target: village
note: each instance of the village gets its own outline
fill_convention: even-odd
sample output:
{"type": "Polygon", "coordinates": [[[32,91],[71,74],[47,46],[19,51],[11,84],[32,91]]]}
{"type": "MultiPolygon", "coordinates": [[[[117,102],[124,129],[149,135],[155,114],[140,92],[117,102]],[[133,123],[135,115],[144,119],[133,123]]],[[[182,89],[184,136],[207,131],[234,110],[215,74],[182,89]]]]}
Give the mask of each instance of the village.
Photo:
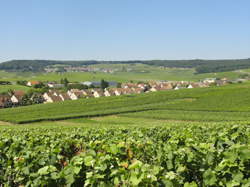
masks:
{"type": "MultiPolygon", "coordinates": [[[[43,70],[47,73],[51,73],[66,72],[97,72],[108,73],[112,73],[116,72],[120,70],[119,68],[100,68],[96,67],[82,66],[62,66],[58,67],[48,66],[43,70]]],[[[128,69],[125,70],[127,71],[130,69],[126,70],[128,69]]]]}
{"type": "Polygon", "coordinates": [[[118,83],[113,81],[107,82],[103,80],[99,82],[93,82],[89,81],[81,82],[77,85],[83,85],[79,88],[69,87],[74,83],[70,83],[65,80],[68,86],[65,90],[65,84],[60,83],[56,82],[49,82],[45,83],[38,81],[31,81],[23,82],[21,83],[26,85],[34,90],[27,93],[21,90],[12,90],[7,93],[0,94],[0,108],[5,108],[21,106],[36,104],[48,103],[61,102],[68,100],[74,100],[83,99],[104,97],[126,95],[137,94],[167,90],[176,90],[183,89],[200,88],[214,86],[222,86],[230,83],[234,83],[237,81],[230,81],[225,78],[221,79],[211,78],[207,78],[199,82],[177,81],[156,81],[144,82],[132,83],[134,82],[126,83],[118,83]],[[41,84],[42,86],[45,89],[41,89],[41,84]],[[35,87],[40,91],[36,91],[35,87]]]}

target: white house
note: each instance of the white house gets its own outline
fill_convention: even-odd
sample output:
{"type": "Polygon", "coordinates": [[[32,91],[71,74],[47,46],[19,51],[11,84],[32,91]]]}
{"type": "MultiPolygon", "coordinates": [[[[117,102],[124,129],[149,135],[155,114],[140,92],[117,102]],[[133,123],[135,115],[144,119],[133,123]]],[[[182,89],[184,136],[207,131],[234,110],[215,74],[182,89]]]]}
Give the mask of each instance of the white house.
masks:
{"type": "Polygon", "coordinates": [[[64,101],[60,96],[57,96],[52,93],[45,93],[44,92],[43,97],[45,101],[45,103],[50,103],[64,101]]]}
{"type": "Polygon", "coordinates": [[[16,104],[20,102],[25,94],[25,92],[21,91],[14,91],[13,96],[12,94],[11,99],[12,103],[16,104]]]}
{"type": "Polygon", "coordinates": [[[28,81],[26,85],[31,87],[32,86],[40,84],[42,82],[36,81],[28,81]]]}
{"type": "Polygon", "coordinates": [[[63,84],[49,83],[47,84],[49,88],[63,88],[65,86],[63,84]]]}
{"type": "Polygon", "coordinates": [[[98,90],[94,90],[93,92],[93,96],[96,98],[103,96],[104,96],[104,95],[103,91],[98,90]]]}
{"type": "Polygon", "coordinates": [[[208,83],[211,84],[216,82],[216,78],[207,78],[203,80],[204,83],[208,83]]]}
{"type": "Polygon", "coordinates": [[[12,103],[19,103],[19,100],[18,99],[14,94],[11,98],[12,103]]]}

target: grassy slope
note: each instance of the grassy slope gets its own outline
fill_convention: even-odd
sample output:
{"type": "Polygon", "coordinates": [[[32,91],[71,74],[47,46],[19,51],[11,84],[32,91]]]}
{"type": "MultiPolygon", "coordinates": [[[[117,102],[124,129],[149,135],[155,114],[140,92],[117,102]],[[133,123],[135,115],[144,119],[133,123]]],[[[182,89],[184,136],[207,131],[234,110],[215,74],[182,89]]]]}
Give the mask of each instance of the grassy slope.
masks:
{"type": "Polygon", "coordinates": [[[5,92],[6,92],[11,89],[12,90],[22,90],[26,91],[30,89],[29,87],[18,85],[0,85],[0,93],[5,92]]]}
{"type": "MultiPolygon", "coordinates": [[[[65,119],[75,117],[84,117],[110,115],[114,114],[134,112],[149,110],[155,110],[155,114],[149,113],[138,113],[138,117],[146,118],[150,115],[154,120],[155,118],[162,119],[170,119],[195,120],[202,119],[203,116],[207,116],[208,121],[212,119],[217,119],[217,121],[222,121],[228,117],[235,116],[241,119],[247,117],[250,111],[250,83],[245,84],[231,85],[223,87],[194,89],[188,89],[176,91],[167,91],[129,96],[112,97],[106,98],[106,97],[95,99],[96,98],[89,99],[85,99],[60,103],[37,105],[8,109],[4,109],[0,110],[0,120],[19,123],[43,120],[52,120],[65,119]],[[166,114],[163,113],[166,109],[166,114]],[[228,115],[223,115],[224,112],[228,115]],[[167,112],[169,110],[173,112],[167,112]],[[178,112],[174,112],[175,109],[178,112]]],[[[137,117],[137,113],[135,113],[133,117],[137,117]]]]}

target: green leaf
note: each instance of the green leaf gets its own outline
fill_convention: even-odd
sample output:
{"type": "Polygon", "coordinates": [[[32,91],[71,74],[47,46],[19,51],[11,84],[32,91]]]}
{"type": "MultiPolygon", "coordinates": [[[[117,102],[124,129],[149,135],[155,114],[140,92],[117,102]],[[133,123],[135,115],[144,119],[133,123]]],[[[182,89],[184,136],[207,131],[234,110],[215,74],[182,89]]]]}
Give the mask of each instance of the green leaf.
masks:
{"type": "Polygon", "coordinates": [[[52,172],[54,173],[51,173],[51,178],[55,180],[59,178],[59,176],[56,172],[52,172]]]}
{"type": "Polygon", "coordinates": [[[233,180],[238,182],[242,182],[240,181],[242,180],[244,176],[240,171],[234,174],[233,175],[233,180]]]}
{"type": "Polygon", "coordinates": [[[74,167],[74,169],[73,169],[75,174],[78,174],[80,172],[81,168],[82,167],[74,167]]]}
{"type": "Polygon", "coordinates": [[[84,159],[84,164],[87,166],[92,166],[92,165],[94,162],[94,158],[91,156],[86,156],[84,159]]]}
{"type": "Polygon", "coordinates": [[[74,178],[74,175],[72,174],[68,174],[70,175],[65,176],[67,186],[71,186],[72,182],[73,184],[75,180],[74,178]]]}
{"type": "Polygon", "coordinates": [[[113,144],[110,146],[110,152],[113,154],[117,154],[118,153],[118,149],[117,145],[113,144]]]}
{"type": "Polygon", "coordinates": [[[172,171],[168,172],[167,172],[165,176],[166,179],[168,179],[172,180],[176,178],[176,174],[172,171]]]}
{"type": "Polygon", "coordinates": [[[130,165],[129,165],[128,169],[132,170],[133,169],[140,167],[142,164],[142,162],[138,160],[136,160],[130,165]]]}
{"type": "Polygon", "coordinates": [[[130,181],[134,187],[135,186],[136,186],[141,182],[142,178],[141,177],[137,177],[136,173],[132,172],[131,174],[130,181]]]}
{"type": "Polygon", "coordinates": [[[198,186],[194,181],[190,183],[188,182],[187,181],[184,185],[184,187],[198,187],[198,186]]]}
{"type": "Polygon", "coordinates": [[[45,175],[49,173],[48,168],[49,170],[49,166],[45,166],[45,167],[39,169],[38,172],[39,175],[45,175]]]}
{"type": "Polygon", "coordinates": [[[241,148],[240,149],[239,154],[241,159],[245,160],[249,160],[250,158],[250,148],[246,146],[245,146],[241,148]]]}
{"type": "Polygon", "coordinates": [[[216,177],[216,176],[213,171],[210,170],[212,169],[209,169],[205,171],[203,175],[203,180],[205,185],[215,185],[217,180],[216,177]]]}

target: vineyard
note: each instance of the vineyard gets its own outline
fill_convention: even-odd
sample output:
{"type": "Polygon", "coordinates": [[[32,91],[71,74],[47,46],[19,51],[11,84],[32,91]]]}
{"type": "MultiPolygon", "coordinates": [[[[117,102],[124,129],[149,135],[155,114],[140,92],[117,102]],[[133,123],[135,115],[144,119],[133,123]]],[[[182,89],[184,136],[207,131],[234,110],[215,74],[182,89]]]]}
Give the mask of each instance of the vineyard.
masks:
{"type": "Polygon", "coordinates": [[[28,128],[24,126],[17,128],[0,128],[0,183],[9,186],[100,186],[190,186],[250,186],[250,125],[229,125],[225,124],[195,125],[190,124],[182,125],[171,123],[173,124],[163,127],[154,127],[148,128],[138,127],[133,129],[124,127],[112,128],[102,128],[96,129],[92,128],[72,127],[28,128]]]}
{"type": "MultiPolygon", "coordinates": [[[[203,114],[199,114],[198,118],[202,119],[202,115],[207,115],[206,112],[221,112],[221,115],[217,115],[217,118],[225,113],[227,116],[231,116],[230,111],[234,116],[236,112],[241,112],[243,116],[247,116],[250,111],[249,102],[250,104],[250,87],[249,82],[245,84],[240,84],[230,85],[223,87],[215,87],[207,88],[189,89],[165,91],[135,95],[127,95],[116,97],[108,97],[84,99],[73,101],[68,101],[57,103],[46,104],[4,109],[0,110],[0,121],[5,121],[15,123],[24,123],[51,120],[53,121],[58,120],[62,120],[76,118],[101,116],[119,114],[125,114],[129,113],[151,111],[156,113],[154,114],[159,114],[159,110],[173,110],[181,111],[175,115],[177,119],[182,116],[182,112],[188,112],[192,111],[195,115],[199,112],[203,112],[203,114]]],[[[166,112],[166,116],[169,116],[171,113],[166,112]]],[[[187,116],[192,116],[188,114],[187,116]]],[[[225,118],[221,120],[224,121],[225,118]]]]}
{"type": "Polygon", "coordinates": [[[123,186],[183,186],[187,187],[214,186],[250,186],[250,106],[250,84],[242,84],[208,88],[150,93],[145,94],[82,100],[51,104],[37,105],[0,110],[0,186],[123,186]]]}

